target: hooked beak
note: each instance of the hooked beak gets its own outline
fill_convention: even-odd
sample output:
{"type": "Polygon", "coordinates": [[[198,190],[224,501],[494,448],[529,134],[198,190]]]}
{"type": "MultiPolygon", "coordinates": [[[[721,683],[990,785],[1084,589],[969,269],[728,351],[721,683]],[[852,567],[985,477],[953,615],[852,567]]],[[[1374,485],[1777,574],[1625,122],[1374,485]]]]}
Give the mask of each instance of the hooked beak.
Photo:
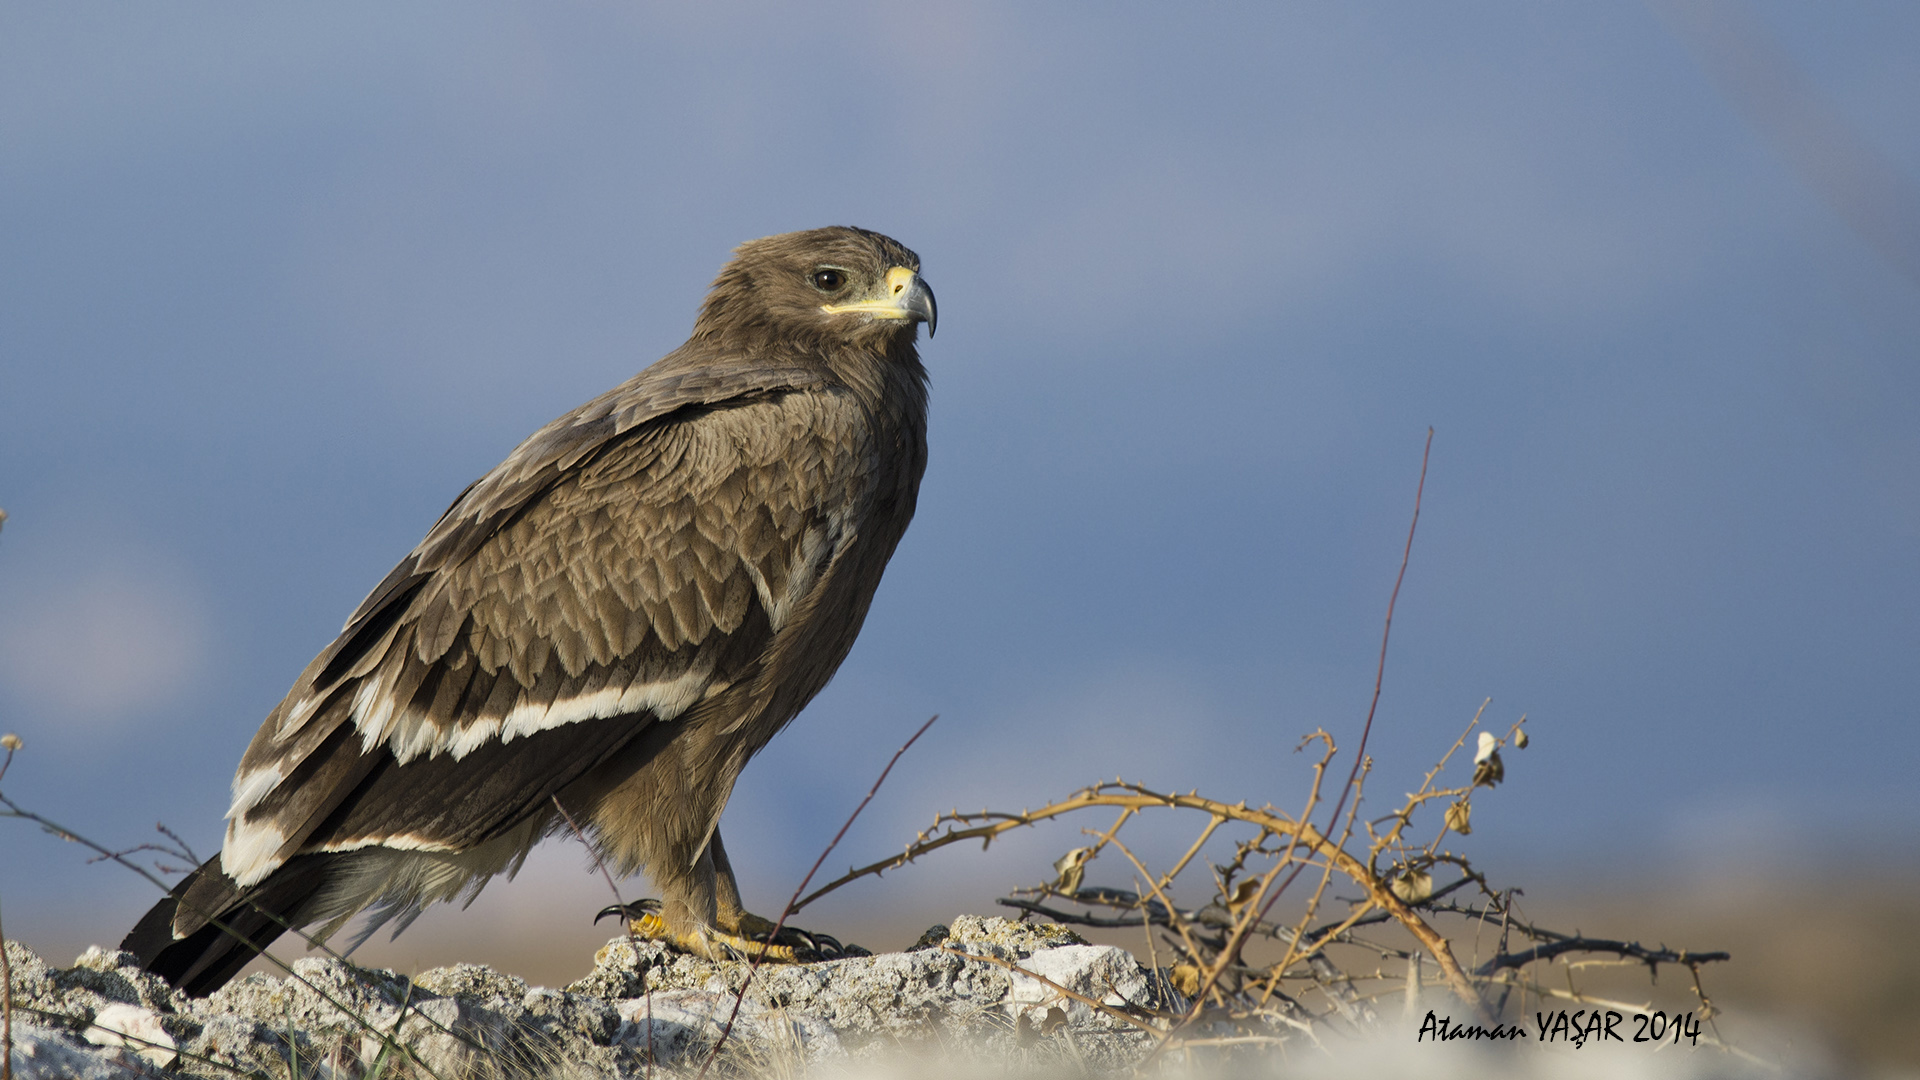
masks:
{"type": "Polygon", "coordinates": [[[915,272],[903,267],[894,267],[888,271],[879,297],[851,303],[823,305],[822,310],[830,314],[849,313],[863,313],[877,319],[921,320],[929,326],[929,339],[935,334],[937,323],[937,306],[932,290],[915,272]]]}

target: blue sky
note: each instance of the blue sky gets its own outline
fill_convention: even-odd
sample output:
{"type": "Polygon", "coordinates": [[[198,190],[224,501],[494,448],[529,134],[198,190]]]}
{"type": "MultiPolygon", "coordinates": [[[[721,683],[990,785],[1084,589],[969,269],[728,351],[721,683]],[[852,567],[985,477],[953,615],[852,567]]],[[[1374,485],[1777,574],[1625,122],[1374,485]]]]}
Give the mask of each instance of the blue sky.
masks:
{"type": "MultiPolygon", "coordinates": [[[[920,252],[944,316],[933,343],[933,456],[919,512],[840,678],[746,773],[726,822],[758,907],[776,906],[900,740],[930,713],[942,714],[841,853],[877,858],[946,806],[1035,803],[1106,775],[1294,806],[1307,774],[1292,745],[1314,727],[1357,737],[1428,425],[1438,434],[1374,739],[1378,806],[1411,786],[1487,696],[1501,725],[1527,712],[1535,741],[1477,817],[1472,846],[1498,867],[1797,863],[1837,850],[1866,860],[1919,849],[1920,286],[1911,273],[1920,158],[1920,10],[1907,5],[1469,5],[1031,5],[475,4],[138,7],[0,2],[0,583],[0,726],[27,740],[5,791],[104,840],[135,844],[158,819],[212,850],[234,763],[255,726],[355,604],[461,489],[536,427],[678,345],[714,272],[742,239],[836,222],[882,229],[920,252]],[[1784,94],[1741,88],[1757,41],[1784,94]],[[1864,202],[1835,146],[1871,165],[1864,202]]],[[[0,828],[0,893],[10,932],[114,940],[151,899],[145,888],[23,827],[0,828]]],[[[926,873],[995,890],[1037,879],[1070,834],[926,873]]],[[[586,891],[577,858],[537,864],[586,891]]]]}

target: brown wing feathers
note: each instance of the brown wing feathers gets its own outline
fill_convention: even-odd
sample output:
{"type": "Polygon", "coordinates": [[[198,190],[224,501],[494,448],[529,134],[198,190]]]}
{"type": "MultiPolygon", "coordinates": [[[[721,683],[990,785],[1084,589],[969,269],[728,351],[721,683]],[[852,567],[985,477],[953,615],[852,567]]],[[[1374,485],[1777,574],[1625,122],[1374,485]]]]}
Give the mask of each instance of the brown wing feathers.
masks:
{"type": "MultiPolygon", "coordinates": [[[[325,746],[333,756],[387,753],[401,766],[444,755],[456,761],[496,740],[507,742],[555,727],[630,713],[670,719],[698,700],[712,682],[737,682],[745,670],[715,670],[722,653],[702,646],[715,637],[747,633],[735,656],[750,658],[761,650],[812,532],[824,528],[822,502],[845,501],[847,491],[808,491],[808,477],[782,476],[779,463],[743,458],[730,443],[735,426],[778,427],[780,404],[758,401],[639,433],[578,462],[463,560],[392,591],[389,607],[368,612],[351,634],[371,644],[337,653],[328,668],[348,674],[339,686],[317,687],[325,701],[297,731],[257,740],[242,766],[241,788],[251,768],[287,776],[235,820],[233,850],[256,860],[228,859],[227,871],[246,884],[298,850],[378,837],[374,822],[385,820],[412,844],[463,847],[477,837],[390,813],[363,816],[360,827],[336,838],[322,820],[345,795],[326,781],[363,783],[365,767],[341,763],[320,767],[307,760],[325,746]],[[277,839],[270,852],[244,844],[248,829],[270,829],[277,839]],[[333,739],[335,726],[352,726],[359,739],[333,739]]],[[[531,798],[544,799],[617,746],[596,729],[562,767],[530,771],[531,798]]],[[[354,802],[379,806],[377,781],[354,802]]]]}

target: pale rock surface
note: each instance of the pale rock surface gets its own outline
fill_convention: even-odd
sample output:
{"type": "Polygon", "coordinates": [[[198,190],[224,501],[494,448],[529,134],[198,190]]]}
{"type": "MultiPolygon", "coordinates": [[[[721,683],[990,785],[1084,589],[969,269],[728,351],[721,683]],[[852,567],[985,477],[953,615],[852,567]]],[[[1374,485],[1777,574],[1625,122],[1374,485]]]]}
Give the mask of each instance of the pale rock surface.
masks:
{"type": "Polygon", "coordinates": [[[159,1077],[166,1074],[140,1058],[122,1049],[104,1048],[84,1042],[67,1032],[42,1026],[16,1017],[12,1032],[11,1064],[15,1080],[126,1080],[130,1077],[159,1077]]]}
{"type": "Polygon", "coordinates": [[[125,1049],[157,1065],[167,1065],[177,1056],[178,1044],[164,1028],[157,1013],[142,1006],[116,1002],[99,1011],[82,1034],[85,1039],[96,1046],[125,1049]]]}
{"type": "Polygon", "coordinates": [[[1154,1005],[1156,980],[1122,949],[1089,945],[1065,927],[965,916],[932,929],[910,951],[806,965],[762,965],[734,1016],[734,1001],[749,967],[676,954],[658,943],[616,939],[599,951],[592,974],[564,989],[529,987],[523,980],[472,964],[431,970],[414,979],[316,957],[293,962],[293,977],[249,976],[204,999],[189,998],[139,969],[129,954],[91,948],[72,968],[54,969],[16,943],[6,942],[16,1006],[15,1072],[22,1078],[191,1075],[350,1080],[372,1073],[397,1045],[437,1076],[520,1076],[637,1077],[653,1068],[697,1070],[732,1017],[725,1055],[736,1070],[794,1075],[817,1065],[835,1069],[927,1051],[977,1060],[1072,1061],[1078,1069],[1120,1068],[1143,1053],[1152,1040],[1132,1025],[1063,995],[1047,981],[1114,1008],[1154,1005]],[[1046,981],[958,953],[1012,963],[1046,981]],[[1060,1009],[1068,1022],[1043,1023],[1052,1009],[1060,1009]]]}
{"type": "Polygon", "coordinates": [[[1069,945],[1034,953],[1020,962],[1021,972],[1012,973],[1008,1009],[1037,1023],[1051,1007],[1062,1007],[1072,1025],[1093,1023],[1096,1013],[1090,1005],[1060,993],[1059,987],[1109,1007],[1122,1008],[1150,1000],[1148,976],[1131,954],[1114,946],[1069,945]]]}

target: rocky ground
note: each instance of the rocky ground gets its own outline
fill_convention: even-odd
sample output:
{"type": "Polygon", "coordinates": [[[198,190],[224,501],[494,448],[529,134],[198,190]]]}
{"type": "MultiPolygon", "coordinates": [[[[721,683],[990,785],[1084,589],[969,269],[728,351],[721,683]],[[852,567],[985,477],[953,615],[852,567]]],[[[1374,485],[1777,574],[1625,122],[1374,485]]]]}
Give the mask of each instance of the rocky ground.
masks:
{"type": "MultiPolygon", "coordinates": [[[[1088,944],[1066,927],[963,915],[926,933],[909,951],[807,965],[764,965],[754,974],[720,1055],[711,1054],[749,972],[746,964],[698,960],[653,943],[615,939],[600,950],[590,975],[562,989],[541,988],[483,966],[462,964],[408,977],[321,958],[297,960],[289,977],[249,976],[206,998],[188,998],[137,967],[128,953],[90,949],[69,968],[55,968],[15,942],[4,943],[12,974],[12,1073],[19,1080],[198,1077],[273,1080],[533,1080],[537,1078],[694,1078],[714,1056],[713,1077],[1109,1076],[1130,1074],[1156,1040],[1127,1017],[1185,1007],[1187,1001],[1122,948],[1088,944]]],[[[1335,1077],[1390,1075],[1445,1080],[1587,1076],[1672,1080],[1849,1074],[1785,1044],[1742,1056],[1701,1048],[1426,1041],[1417,1036],[1427,1010],[1458,1011],[1444,991],[1407,989],[1402,1003],[1379,999],[1338,1038],[1333,1030],[1203,1031],[1148,1071],[1153,1075],[1335,1077]]]]}
{"type": "MultiPolygon", "coordinates": [[[[137,968],[129,954],[92,949],[69,968],[55,968],[11,941],[5,945],[13,973],[13,1075],[21,1080],[150,1076],[303,1078],[557,1076],[604,1077],[698,1073],[732,1011],[747,965],[698,960],[652,943],[616,939],[600,951],[593,973],[564,989],[530,987],[520,979],[474,964],[435,969],[414,979],[322,958],[295,961],[291,977],[249,976],[204,999],[189,998],[137,968]]],[[[751,981],[721,1058],[721,1073],[791,1076],[823,1064],[904,1059],[919,1055],[1095,1072],[1124,1068],[1151,1046],[1151,1035],[1073,995],[1123,1010],[1161,1005],[1162,983],[1123,949],[1088,944],[1064,927],[966,916],[930,930],[910,951],[809,965],[763,965],[751,981]]]]}

